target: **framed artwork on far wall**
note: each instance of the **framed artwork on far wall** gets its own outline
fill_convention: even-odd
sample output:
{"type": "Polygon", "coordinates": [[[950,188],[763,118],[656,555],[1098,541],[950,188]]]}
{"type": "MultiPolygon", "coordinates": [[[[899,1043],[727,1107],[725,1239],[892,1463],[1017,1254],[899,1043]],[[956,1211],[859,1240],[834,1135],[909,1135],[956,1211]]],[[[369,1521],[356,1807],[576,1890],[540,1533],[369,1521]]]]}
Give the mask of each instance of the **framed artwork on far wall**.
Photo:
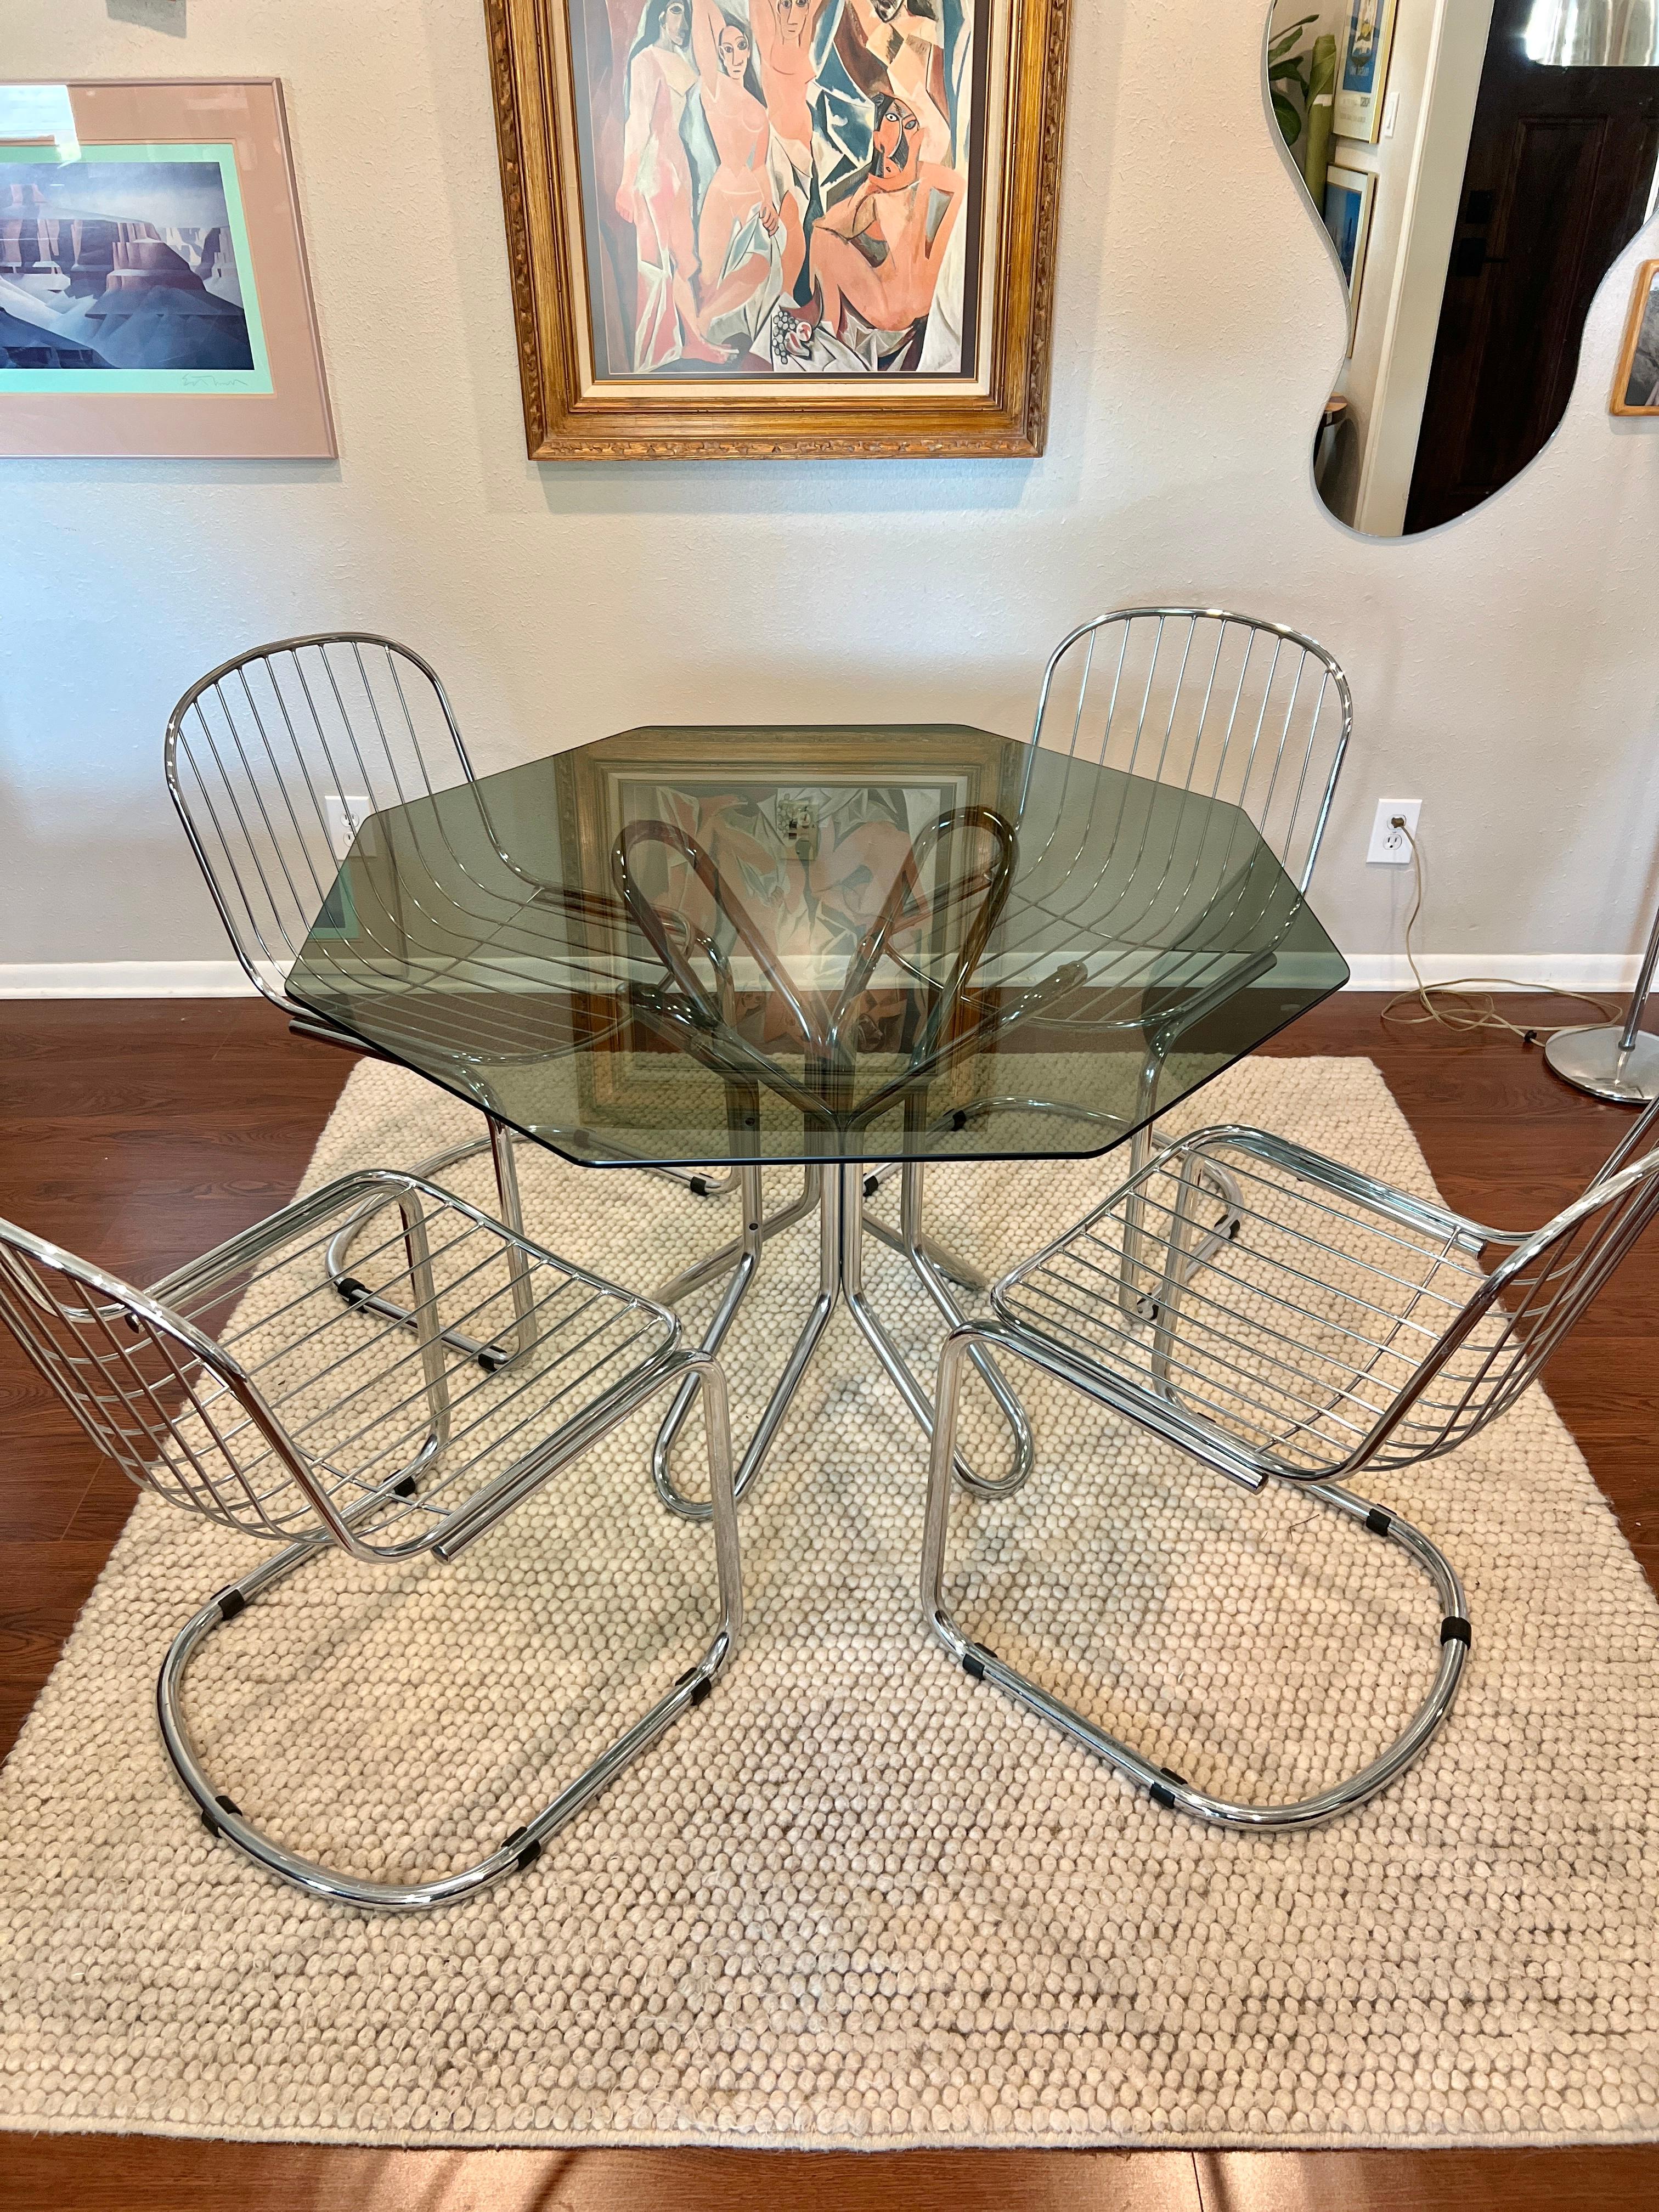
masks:
{"type": "Polygon", "coordinates": [[[1659,416],[1659,260],[1649,259],[1639,265],[1611,398],[1611,411],[1617,416],[1659,416]]]}
{"type": "Polygon", "coordinates": [[[0,455],[332,458],[337,451],[307,267],[280,84],[274,81],[155,80],[0,86],[0,455]]]}
{"type": "MultiPolygon", "coordinates": [[[[684,731],[645,726],[555,757],[558,842],[566,876],[602,908],[615,904],[614,853],[624,823],[657,818],[693,836],[764,924],[779,952],[799,959],[817,945],[823,983],[832,988],[908,860],[921,829],[951,808],[1009,807],[1014,795],[1002,785],[1010,750],[1002,739],[977,730],[928,726],[884,733],[879,781],[872,781],[870,731],[852,726],[818,732],[811,781],[803,781],[799,753],[766,727],[708,727],[707,770],[687,767],[684,731]],[[809,817],[811,846],[804,855],[799,819],[809,817]]],[[[645,855],[641,883],[664,914],[678,914],[698,930],[711,926],[708,896],[681,855],[658,846],[645,855]]],[[[603,1128],[617,1090],[618,1054],[580,1057],[583,1125],[603,1128]]],[[[752,987],[748,955],[738,946],[732,971],[739,989],[752,987]]],[[[664,1064],[657,1045],[642,1039],[647,1066],[664,1064]]],[[[938,927],[949,933],[948,901],[938,911],[938,927]]],[[[924,897],[937,891],[923,872],[924,897]]]]}
{"type": "Polygon", "coordinates": [[[1070,0],[485,0],[528,447],[533,459],[1036,454],[1043,447],[1070,0]]]}
{"type": "Polygon", "coordinates": [[[1336,136],[1376,144],[1380,138],[1398,0],[1347,0],[1347,18],[1335,88],[1333,128],[1336,136]]]}
{"type": "Polygon", "coordinates": [[[1349,312],[1346,352],[1352,356],[1376,180],[1376,173],[1334,165],[1328,169],[1323,202],[1323,220],[1334,244],[1347,287],[1349,312]]]}

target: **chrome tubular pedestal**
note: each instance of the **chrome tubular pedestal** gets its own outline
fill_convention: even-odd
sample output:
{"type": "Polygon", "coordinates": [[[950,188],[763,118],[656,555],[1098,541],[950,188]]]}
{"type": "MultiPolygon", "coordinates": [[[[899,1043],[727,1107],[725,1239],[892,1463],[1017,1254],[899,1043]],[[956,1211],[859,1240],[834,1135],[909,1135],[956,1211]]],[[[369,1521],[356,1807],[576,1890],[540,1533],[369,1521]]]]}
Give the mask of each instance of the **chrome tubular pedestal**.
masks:
{"type": "MultiPolygon", "coordinates": [[[[757,1476],[837,1304],[843,1301],[924,1434],[933,1434],[933,1407],[878,1314],[863,1284],[863,1252],[866,1169],[855,1162],[808,1167],[800,1195],[771,1218],[761,1212],[761,1169],[753,1165],[738,1170],[745,1207],[743,1237],[659,1289],[657,1303],[670,1306],[702,1285],[728,1271],[732,1279],[699,1348],[711,1353],[722,1342],[758,1271],[765,1242],[817,1207],[819,1216],[819,1278],[817,1293],[763,1415],[737,1467],[733,1492],[740,1503],[757,1476]]],[[[1004,1497],[1019,1487],[1030,1474],[1034,1447],[1024,1412],[987,1353],[975,1362],[1012,1433],[1012,1449],[1010,1470],[1000,1479],[981,1476],[959,1453],[954,1455],[957,1480],[979,1494],[1004,1497]]],[[[687,1496],[673,1480],[669,1456],[698,1385],[695,1376],[684,1384],[659,1434],[652,1463],[657,1490],[665,1507],[684,1518],[707,1520],[709,1503],[687,1496]]],[[[962,1320],[939,1267],[915,1232],[921,1188],[920,1165],[907,1164],[907,1208],[900,1246],[950,1328],[962,1320]]]]}

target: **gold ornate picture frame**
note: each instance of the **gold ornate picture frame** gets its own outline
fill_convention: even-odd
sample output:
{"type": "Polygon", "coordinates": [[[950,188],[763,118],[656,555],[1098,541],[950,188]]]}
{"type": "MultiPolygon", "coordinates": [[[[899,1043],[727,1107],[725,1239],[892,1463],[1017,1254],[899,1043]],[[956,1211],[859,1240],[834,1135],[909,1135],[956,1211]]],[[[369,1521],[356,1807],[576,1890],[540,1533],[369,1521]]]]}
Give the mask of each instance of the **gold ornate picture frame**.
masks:
{"type": "Polygon", "coordinates": [[[529,454],[535,459],[1036,455],[1044,445],[1070,0],[485,0],[529,454]]]}

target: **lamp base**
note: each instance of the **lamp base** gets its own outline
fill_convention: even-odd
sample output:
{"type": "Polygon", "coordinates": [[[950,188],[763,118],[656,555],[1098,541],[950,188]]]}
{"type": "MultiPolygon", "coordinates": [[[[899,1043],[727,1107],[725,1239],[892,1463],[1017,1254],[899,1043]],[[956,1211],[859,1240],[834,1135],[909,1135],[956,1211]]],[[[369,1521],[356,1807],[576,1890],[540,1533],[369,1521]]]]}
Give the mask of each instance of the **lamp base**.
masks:
{"type": "Polygon", "coordinates": [[[1558,1033],[1545,1046],[1545,1056],[1551,1068],[1570,1084],[1601,1100],[1635,1106],[1645,1105],[1659,1098],[1659,1036],[1639,1030],[1629,1051],[1620,1051],[1622,1023],[1558,1033]]]}

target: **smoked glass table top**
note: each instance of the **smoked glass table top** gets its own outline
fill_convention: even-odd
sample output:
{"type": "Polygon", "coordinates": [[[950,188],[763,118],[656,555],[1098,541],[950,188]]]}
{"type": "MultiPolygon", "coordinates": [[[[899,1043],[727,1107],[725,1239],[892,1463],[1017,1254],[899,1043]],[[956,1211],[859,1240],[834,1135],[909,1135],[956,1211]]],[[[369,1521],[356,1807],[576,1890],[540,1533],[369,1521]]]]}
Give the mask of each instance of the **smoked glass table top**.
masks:
{"type": "Polygon", "coordinates": [[[1243,812],[1215,799],[1040,751],[1025,790],[1026,746],[966,726],[637,729],[374,814],[362,825],[288,981],[290,995],[321,1017],[577,1162],[673,1164],[1075,1157],[1103,1152],[1344,984],[1348,969],[1310,908],[1243,812]]]}

